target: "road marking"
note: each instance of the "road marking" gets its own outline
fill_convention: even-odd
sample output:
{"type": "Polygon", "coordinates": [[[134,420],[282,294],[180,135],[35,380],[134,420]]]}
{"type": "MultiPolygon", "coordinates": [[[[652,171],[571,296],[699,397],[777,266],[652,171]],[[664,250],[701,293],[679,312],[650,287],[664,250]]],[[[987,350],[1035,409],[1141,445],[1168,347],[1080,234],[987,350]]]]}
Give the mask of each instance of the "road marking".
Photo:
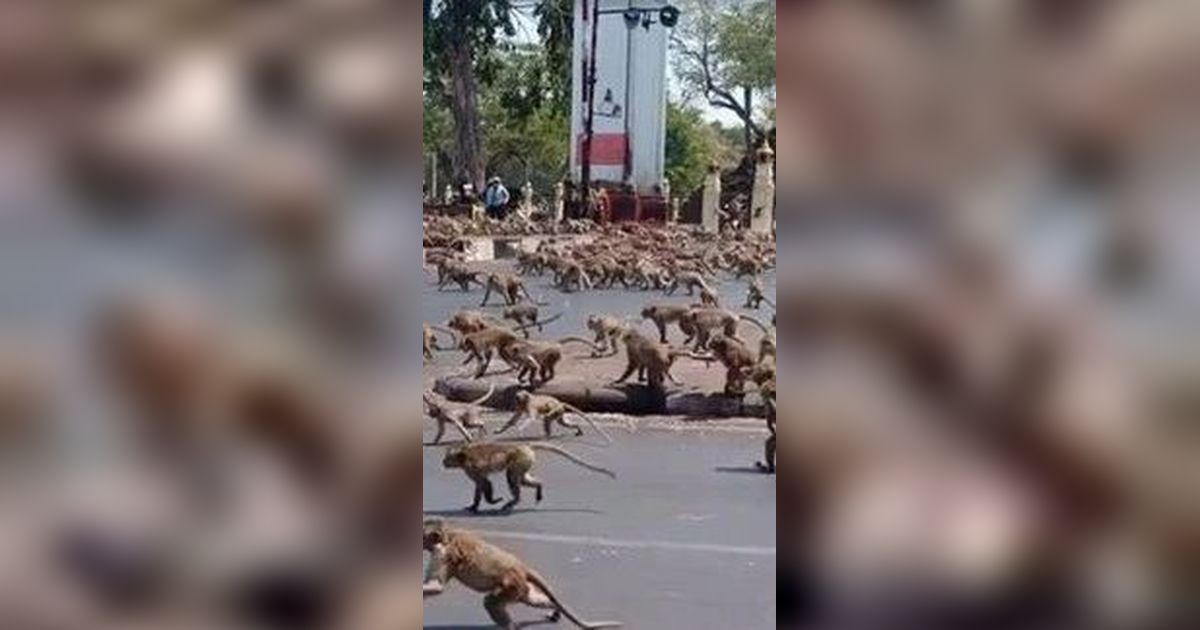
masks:
{"type": "Polygon", "coordinates": [[[688,543],[665,541],[642,541],[534,533],[475,530],[475,533],[487,538],[567,544],[582,546],[607,547],[630,549],[643,549],[700,552],[755,556],[776,556],[776,547],[741,546],[698,543],[688,543]]]}

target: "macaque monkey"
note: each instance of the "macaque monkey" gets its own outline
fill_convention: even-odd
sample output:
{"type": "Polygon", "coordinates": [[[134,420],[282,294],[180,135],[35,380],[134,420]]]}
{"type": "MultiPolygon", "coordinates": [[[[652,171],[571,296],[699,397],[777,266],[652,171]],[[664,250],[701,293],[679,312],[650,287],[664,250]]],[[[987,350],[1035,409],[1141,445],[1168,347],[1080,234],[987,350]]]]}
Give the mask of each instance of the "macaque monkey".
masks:
{"type": "Polygon", "coordinates": [[[669,372],[676,358],[690,353],[675,351],[665,344],[657,343],[632,328],[627,328],[620,339],[625,343],[628,363],[625,371],[614,383],[624,383],[636,370],[639,382],[647,381],[652,388],[662,390],[665,378],[674,384],[680,384],[669,372]]]}
{"type": "Polygon", "coordinates": [[[433,351],[442,349],[437,342],[436,331],[443,331],[451,335],[453,340],[452,347],[457,347],[459,343],[457,336],[452,330],[437,325],[425,324],[423,327],[423,335],[422,350],[424,359],[429,360],[433,360],[433,351]]]}
{"type": "Polygon", "coordinates": [[[707,347],[726,368],[726,379],[723,392],[728,396],[740,396],[744,394],[745,384],[748,372],[754,368],[758,362],[752,351],[742,342],[736,338],[718,334],[709,339],[707,347]]]}
{"type": "Polygon", "coordinates": [[[543,483],[530,473],[536,462],[535,451],[542,451],[556,453],[584,468],[615,478],[615,472],[589,463],[563,448],[543,442],[521,444],[479,442],[471,444],[448,447],[443,458],[443,466],[447,469],[460,468],[474,484],[474,501],[466,510],[477,513],[481,499],[486,499],[490,505],[497,503],[489,476],[501,472],[505,474],[511,496],[510,500],[501,507],[501,511],[509,511],[521,500],[521,486],[534,488],[537,502],[543,501],[543,483]]]}
{"type": "Polygon", "coordinates": [[[695,272],[686,271],[677,273],[666,288],[666,295],[673,295],[677,289],[682,286],[686,288],[689,297],[694,295],[694,290],[706,291],[713,292],[702,274],[695,272]]]}
{"type": "Polygon", "coordinates": [[[641,312],[642,318],[652,320],[659,331],[660,343],[667,343],[667,326],[671,323],[679,323],[681,329],[687,337],[689,342],[694,337],[690,328],[686,328],[683,319],[693,307],[686,305],[664,304],[652,304],[643,308],[641,312]]]}
{"type": "Polygon", "coordinates": [[[496,430],[494,434],[500,434],[514,427],[519,432],[529,421],[542,420],[546,438],[552,438],[552,427],[554,423],[574,430],[577,436],[583,436],[583,428],[567,419],[568,412],[578,415],[590,424],[595,431],[605,438],[606,442],[612,444],[612,439],[583,411],[551,396],[536,395],[526,391],[518,391],[515,397],[515,413],[503,426],[496,430]]]}
{"type": "Polygon", "coordinates": [[[615,355],[618,351],[617,341],[622,333],[629,326],[622,320],[610,315],[589,315],[586,322],[587,328],[595,334],[594,342],[599,346],[592,355],[595,357],[615,355]]]}
{"type": "Polygon", "coordinates": [[[558,285],[564,292],[570,292],[574,286],[574,290],[581,291],[585,289],[591,290],[594,285],[590,275],[587,272],[578,262],[570,261],[564,263],[560,272],[559,271],[558,285]]]}
{"type": "Polygon", "coordinates": [[[727,337],[737,337],[738,321],[746,321],[755,325],[766,335],[770,334],[769,328],[764,324],[752,316],[739,314],[723,309],[708,307],[696,307],[688,311],[680,320],[682,330],[685,322],[692,333],[697,351],[705,348],[714,331],[720,330],[727,337]]]}
{"type": "Polygon", "coordinates": [[[527,290],[522,279],[515,275],[504,273],[492,273],[487,276],[485,295],[479,306],[486,306],[489,299],[494,291],[502,296],[506,304],[510,306],[519,303],[523,297],[534,303],[538,303],[527,290]]]}
{"type": "MultiPolygon", "coordinates": [[[[479,364],[473,378],[481,378],[485,373],[495,353],[502,353],[503,348],[521,340],[516,331],[520,331],[530,326],[526,324],[512,329],[497,327],[490,327],[464,336],[459,348],[468,354],[463,362],[463,366],[476,360],[479,364]]],[[[543,324],[553,320],[557,317],[541,320],[543,324]]]]}
{"type": "Polygon", "coordinates": [[[503,347],[521,340],[514,331],[509,329],[496,327],[486,329],[466,335],[459,346],[467,355],[463,362],[463,366],[475,360],[479,364],[474,375],[476,379],[481,378],[485,373],[495,353],[503,347]]]}
{"type": "Polygon", "coordinates": [[[474,271],[463,265],[456,265],[454,266],[447,266],[442,282],[438,286],[439,290],[443,289],[445,285],[451,282],[456,283],[463,292],[469,292],[472,283],[487,287],[489,285],[480,279],[482,272],[474,271]]]}
{"type": "Polygon", "coordinates": [[[446,326],[462,335],[473,333],[489,328],[495,327],[499,322],[492,321],[488,315],[475,311],[463,310],[455,313],[448,321],[446,326]]]}
{"type": "Polygon", "coordinates": [[[437,277],[437,285],[439,289],[446,285],[448,273],[453,270],[470,270],[466,268],[466,263],[459,257],[457,253],[449,252],[443,252],[441,253],[431,253],[426,258],[428,264],[433,266],[436,271],[437,277]]]}
{"type": "Polygon", "coordinates": [[[562,317],[562,311],[545,319],[538,320],[539,313],[538,304],[526,303],[518,304],[504,310],[502,314],[503,319],[513,321],[521,332],[528,338],[528,328],[536,326],[541,333],[544,329],[544,325],[551,323],[562,317]]]}
{"type": "Polygon", "coordinates": [[[467,531],[449,527],[439,520],[427,520],[423,528],[423,548],[430,553],[430,560],[422,588],[423,597],[440,595],[450,580],[456,579],[472,590],[485,594],[484,606],[490,618],[503,630],[516,630],[519,626],[512,619],[507,610],[508,606],[518,603],[554,612],[548,617],[548,621],[557,622],[562,615],[583,629],[594,629],[620,627],[618,622],[591,622],[583,620],[563,603],[552,591],[547,581],[518,558],[467,531]]]}
{"type": "Polygon", "coordinates": [[[491,384],[486,394],[477,399],[464,403],[454,403],[431,392],[426,392],[423,396],[426,413],[437,422],[437,432],[431,445],[440,444],[445,433],[447,424],[454,426],[463,436],[468,443],[473,439],[467,429],[479,430],[481,437],[484,433],[486,425],[479,420],[477,407],[489,398],[494,393],[495,385],[491,384]]]}
{"type": "Polygon", "coordinates": [[[757,310],[760,308],[762,302],[766,302],[770,306],[774,307],[774,303],[766,297],[762,283],[757,277],[753,277],[748,286],[745,308],[757,310]]]}
{"type": "Polygon", "coordinates": [[[767,422],[770,435],[764,443],[764,461],[755,463],[757,468],[761,471],[773,475],[776,471],[776,442],[777,438],[776,427],[777,417],[775,380],[760,385],[761,390],[767,410],[767,422]]]}
{"type": "Polygon", "coordinates": [[[571,342],[586,344],[596,352],[599,347],[589,340],[577,337],[566,337],[555,342],[529,341],[520,341],[502,346],[499,350],[500,357],[518,370],[518,381],[523,382],[527,379],[531,386],[536,378],[540,384],[551,381],[556,375],[556,366],[561,361],[563,353],[563,344],[571,342]]]}

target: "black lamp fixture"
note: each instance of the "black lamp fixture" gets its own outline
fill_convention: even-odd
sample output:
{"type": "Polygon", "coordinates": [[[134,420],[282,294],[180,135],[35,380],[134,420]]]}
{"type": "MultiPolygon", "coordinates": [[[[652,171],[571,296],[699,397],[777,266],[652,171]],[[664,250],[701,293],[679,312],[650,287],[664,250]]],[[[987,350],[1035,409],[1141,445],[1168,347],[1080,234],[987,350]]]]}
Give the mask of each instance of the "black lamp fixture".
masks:
{"type": "Polygon", "coordinates": [[[672,28],[677,25],[680,15],[680,10],[671,4],[660,9],[640,8],[631,8],[620,11],[623,15],[627,28],[631,30],[640,25],[648,31],[653,24],[659,23],[668,28],[672,28]]]}

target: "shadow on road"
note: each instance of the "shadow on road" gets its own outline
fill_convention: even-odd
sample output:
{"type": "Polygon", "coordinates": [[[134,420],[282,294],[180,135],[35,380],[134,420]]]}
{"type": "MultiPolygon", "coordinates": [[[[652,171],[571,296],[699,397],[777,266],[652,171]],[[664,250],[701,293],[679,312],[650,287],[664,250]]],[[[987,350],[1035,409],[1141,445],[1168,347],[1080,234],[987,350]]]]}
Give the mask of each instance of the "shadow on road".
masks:
{"type": "MultiPolygon", "coordinates": [[[[481,625],[424,625],[422,630],[495,630],[496,626],[493,624],[485,624],[481,625]]],[[[517,622],[516,628],[528,628],[547,625],[555,625],[555,623],[547,620],[535,620],[537,621],[517,622]]]]}
{"type": "Polygon", "coordinates": [[[734,474],[752,474],[758,476],[762,476],[766,474],[760,469],[754,466],[738,466],[734,467],[728,466],[719,466],[714,468],[714,471],[721,473],[734,474]]]}
{"type": "Polygon", "coordinates": [[[598,515],[604,512],[588,508],[567,509],[515,508],[511,510],[492,510],[473,512],[465,509],[447,510],[428,510],[423,512],[425,516],[449,518],[494,518],[529,513],[552,514],[585,514],[598,515]]]}

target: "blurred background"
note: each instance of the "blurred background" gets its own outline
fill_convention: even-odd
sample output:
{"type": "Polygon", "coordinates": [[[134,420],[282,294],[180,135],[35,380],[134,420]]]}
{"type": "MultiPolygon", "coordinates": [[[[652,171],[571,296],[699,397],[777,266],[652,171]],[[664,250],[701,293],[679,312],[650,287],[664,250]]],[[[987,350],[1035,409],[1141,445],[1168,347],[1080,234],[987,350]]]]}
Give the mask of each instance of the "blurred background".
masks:
{"type": "Polygon", "coordinates": [[[1200,438],[1197,305],[1197,107],[1200,103],[1200,4],[1165,0],[950,0],[813,2],[779,3],[779,49],[780,295],[787,381],[781,408],[780,628],[1191,628],[1200,623],[1200,438]]]}
{"type": "Polygon", "coordinates": [[[417,353],[404,291],[419,282],[419,184],[420,67],[417,4],[371,0],[5,0],[0,12],[0,626],[16,629],[331,628],[410,628],[419,625],[417,524],[420,487],[417,353]]]}

